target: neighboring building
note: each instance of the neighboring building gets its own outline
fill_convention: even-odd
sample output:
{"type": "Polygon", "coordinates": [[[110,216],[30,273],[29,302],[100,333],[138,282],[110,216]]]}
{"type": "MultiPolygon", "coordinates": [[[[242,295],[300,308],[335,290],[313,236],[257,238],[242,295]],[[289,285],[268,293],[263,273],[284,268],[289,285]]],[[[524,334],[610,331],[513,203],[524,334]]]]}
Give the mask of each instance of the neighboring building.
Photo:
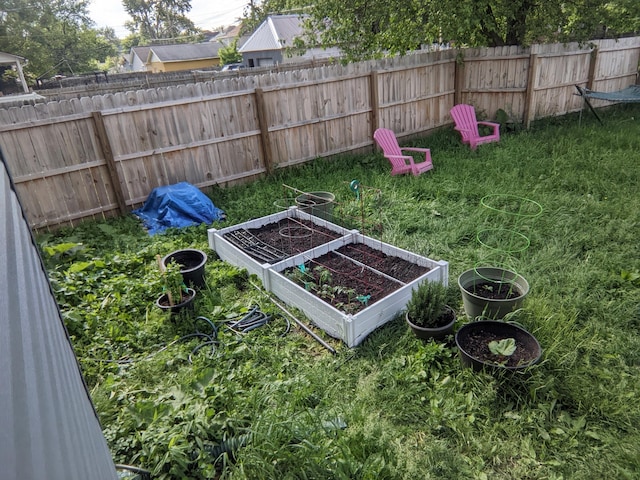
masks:
{"type": "Polygon", "coordinates": [[[141,72],[148,71],[154,73],[184,70],[202,69],[219,65],[219,58],[218,51],[222,44],[212,42],[203,43],[143,46],[132,47],[125,69],[132,72],[141,72]]]}
{"type": "Polygon", "coordinates": [[[209,40],[213,42],[218,42],[226,46],[230,45],[233,41],[237,38],[240,44],[240,33],[241,27],[242,26],[238,25],[225,28],[217,35],[209,40]]]}
{"type": "Polygon", "coordinates": [[[14,69],[17,75],[16,84],[7,86],[6,91],[3,84],[3,90],[0,90],[0,103],[3,108],[7,108],[13,104],[17,105],[44,100],[44,96],[31,92],[27,83],[22,69],[22,65],[27,63],[27,60],[23,57],[6,53],[0,52],[0,75],[7,69],[14,69]]]}
{"type": "Polygon", "coordinates": [[[243,63],[249,67],[255,67],[273,65],[280,63],[291,63],[302,60],[334,58],[340,56],[340,50],[336,48],[317,48],[309,49],[301,55],[289,56],[287,49],[294,46],[294,38],[302,36],[304,15],[274,15],[267,18],[238,50],[243,55],[243,63]]]}
{"type": "Polygon", "coordinates": [[[147,46],[139,46],[131,48],[129,63],[127,70],[136,72],[143,71],[147,71],[147,61],[149,53],[151,47],[147,46]]]}
{"type": "Polygon", "coordinates": [[[151,46],[146,60],[147,70],[155,73],[208,68],[218,66],[220,62],[218,52],[220,44],[213,42],[205,42],[207,43],[191,44],[161,45],[151,46]]]}
{"type": "Polygon", "coordinates": [[[206,43],[166,45],[151,46],[147,59],[148,70],[154,73],[184,70],[201,69],[220,65],[218,52],[220,45],[210,42],[206,43]]]}
{"type": "Polygon", "coordinates": [[[7,68],[15,69],[17,73],[19,82],[22,90],[25,93],[29,93],[29,89],[24,76],[22,68],[22,64],[26,62],[26,58],[6,53],[0,52],[0,67],[3,67],[2,70],[3,71],[7,68]]]}

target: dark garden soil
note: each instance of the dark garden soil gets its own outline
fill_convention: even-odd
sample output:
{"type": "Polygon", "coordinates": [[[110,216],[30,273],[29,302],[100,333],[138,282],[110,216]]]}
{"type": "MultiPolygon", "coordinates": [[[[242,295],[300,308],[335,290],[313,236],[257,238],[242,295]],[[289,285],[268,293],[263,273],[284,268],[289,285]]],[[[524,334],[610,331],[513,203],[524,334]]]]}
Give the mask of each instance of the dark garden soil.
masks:
{"type": "Polygon", "coordinates": [[[304,272],[299,266],[290,268],[283,272],[287,277],[318,297],[342,311],[353,314],[380,300],[386,296],[429,271],[429,267],[423,267],[395,256],[390,256],[380,251],[363,244],[348,244],[308,262],[304,266],[304,272]]]}
{"type": "Polygon", "coordinates": [[[536,358],[537,352],[529,350],[526,344],[522,343],[519,339],[503,335],[499,335],[493,332],[478,329],[468,334],[463,345],[465,353],[483,362],[498,365],[503,365],[507,367],[516,367],[528,364],[536,358]],[[513,338],[516,342],[516,349],[513,354],[507,357],[494,354],[489,350],[489,343],[492,341],[499,341],[508,338],[513,338]]]}
{"type": "MultiPolygon", "coordinates": [[[[346,244],[336,250],[307,262],[303,267],[299,266],[287,269],[282,273],[307,290],[335,307],[348,313],[356,313],[423,275],[430,269],[362,244],[346,244]]],[[[273,264],[286,258],[327,243],[342,236],[333,231],[306,220],[288,218],[259,228],[249,229],[241,229],[226,233],[224,238],[256,260],[273,264]]]]}
{"type": "Polygon", "coordinates": [[[294,255],[311,249],[329,242],[340,237],[338,233],[305,220],[288,218],[262,227],[248,230],[243,229],[230,232],[224,235],[225,239],[242,250],[254,259],[272,264],[294,255]]]}
{"type": "Polygon", "coordinates": [[[486,281],[473,284],[473,289],[469,291],[475,295],[489,299],[511,299],[516,298],[522,295],[520,291],[512,283],[496,282],[486,281]]]}
{"type": "Polygon", "coordinates": [[[357,243],[355,244],[348,244],[338,249],[338,252],[373,268],[378,271],[397,279],[405,283],[409,283],[414,280],[427,273],[430,269],[394,256],[387,255],[381,251],[370,247],[364,244],[357,243]]]}

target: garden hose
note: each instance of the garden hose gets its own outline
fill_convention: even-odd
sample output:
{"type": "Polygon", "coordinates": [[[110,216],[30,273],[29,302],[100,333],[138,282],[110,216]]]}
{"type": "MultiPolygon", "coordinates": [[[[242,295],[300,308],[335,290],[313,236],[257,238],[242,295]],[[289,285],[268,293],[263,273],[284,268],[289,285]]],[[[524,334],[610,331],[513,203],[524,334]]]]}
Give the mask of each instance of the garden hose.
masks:
{"type": "MultiPolygon", "coordinates": [[[[261,311],[257,305],[254,305],[243,317],[238,320],[230,322],[227,325],[229,329],[237,333],[246,333],[267,324],[271,320],[272,316],[261,311]]],[[[290,323],[287,318],[283,317],[287,325],[285,331],[281,336],[286,335],[290,330],[290,323]]]]}
{"type": "Polygon", "coordinates": [[[199,316],[194,320],[204,320],[211,328],[211,332],[202,332],[196,329],[196,332],[184,335],[153,352],[145,356],[138,358],[128,358],[116,360],[110,359],[102,359],[90,357],[82,357],[82,360],[86,360],[107,363],[115,363],[121,365],[134,363],[140,361],[148,360],[152,358],[156,355],[166,350],[177,343],[194,337],[204,339],[205,341],[194,348],[188,357],[189,363],[192,363],[192,355],[205,346],[212,346],[212,351],[215,351],[215,347],[220,343],[217,339],[218,331],[214,323],[208,318],[203,316],[199,316]]]}
{"type": "MultiPolygon", "coordinates": [[[[203,340],[190,353],[188,357],[189,364],[193,363],[192,357],[204,347],[211,347],[211,354],[215,353],[216,349],[220,344],[218,337],[218,329],[210,319],[204,316],[195,317],[196,331],[182,336],[153,352],[145,356],[137,358],[125,358],[117,360],[111,359],[102,359],[90,357],[82,357],[83,360],[123,365],[148,360],[172,346],[182,341],[193,338],[199,338],[203,340]],[[208,326],[202,332],[197,327],[199,322],[203,322],[208,326]]],[[[251,310],[240,319],[227,325],[229,329],[237,333],[246,333],[267,324],[271,320],[272,316],[261,312],[257,306],[253,306],[251,310]]],[[[290,329],[290,322],[287,318],[283,317],[286,323],[286,330],[279,336],[283,337],[289,333],[290,329]]]]}

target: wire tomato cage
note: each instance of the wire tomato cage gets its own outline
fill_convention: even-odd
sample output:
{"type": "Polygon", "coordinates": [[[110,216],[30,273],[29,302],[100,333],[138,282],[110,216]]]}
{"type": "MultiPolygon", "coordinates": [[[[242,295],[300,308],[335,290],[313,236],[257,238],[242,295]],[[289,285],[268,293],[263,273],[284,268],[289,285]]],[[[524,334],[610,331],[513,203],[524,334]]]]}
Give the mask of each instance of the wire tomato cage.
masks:
{"type": "Polygon", "coordinates": [[[497,267],[517,274],[518,257],[528,250],[531,245],[529,236],[532,226],[532,222],[542,214],[543,208],[538,202],[524,197],[512,194],[499,193],[486,195],[479,202],[486,215],[484,223],[477,232],[476,237],[478,244],[482,247],[479,260],[475,267],[476,274],[489,281],[500,283],[513,283],[511,275],[502,279],[486,278],[481,272],[482,267],[497,267]]]}
{"type": "Polygon", "coordinates": [[[383,198],[382,191],[378,188],[364,185],[357,179],[344,182],[349,193],[342,195],[341,201],[337,201],[335,196],[332,192],[308,191],[282,184],[284,192],[282,197],[276,199],[273,204],[277,212],[284,211],[295,206],[306,212],[348,229],[356,229],[362,234],[374,237],[381,238],[383,229],[382,214],[383,198]]]}

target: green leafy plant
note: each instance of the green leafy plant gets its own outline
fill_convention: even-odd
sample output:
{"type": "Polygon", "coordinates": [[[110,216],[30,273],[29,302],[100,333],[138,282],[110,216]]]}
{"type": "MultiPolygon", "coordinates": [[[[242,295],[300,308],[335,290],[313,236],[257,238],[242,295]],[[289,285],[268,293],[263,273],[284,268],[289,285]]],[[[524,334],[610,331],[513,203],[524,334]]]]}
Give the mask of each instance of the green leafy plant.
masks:
{"type": "Polygon", "coordinates": [[[625,281],[629,282],[633,284],[640,285],[640,272],[637,270],[631,271],[625,270],[621,270],[620,277],[625,281]]]}
{"type": "Polygon", "coordinates": [[[304,286],[305,290],[309,291],[316,290],[317,286],[314,280],[314,276],[309,272],[304,264],[301,264],[285,273],[285,276],[294,282],[300,285],[304,286]]]}
{"type": "MultiPolygon", "coordinates": [[[[451,129],[442,129],[415,143],[439,151],[438,186],[426,189],[424,181],[391,177],[381,157],[368,164],[369,155],[318,160],[295,169],[276,169],[273,176],[238,186],[212,187],[214,204],[223,206],[234,223],[273,213],[272,199],[281,197],[282,183],[354,195],[343,182],[356,178],[381,187],[387,200],[380,214],[386,240],[401,247],[452,260],[452,266],[477,263],[476,226],[482,219],[469,205],[477,205],[477,197],[491,191],[530,191],[532,178],[536,180],[536,198],[556,212],[536,226],[534,255],[522,257],[517,266],[530,274],[537,296],[516,318],[533,327],[545,351],[545,364],[526,375],[479,375],[460,367],[457,348],[449,342],[414,342],[402,322],[390,322],[374,331],[355,349],[344,349],[328,338],[340,353],[333,355],[294,326],[285,336],[282,317],[242,338],[222,326],[216,352],[204,347],[187,362],[199,339],[181,341],[156,354],[157,350],[178,336],[195,331],[190,321],[169,323],[157,309],[149,308],[149,298],[164,287],[154,260],[156,252],[191,246],[207,250],[207,224],[149,237],[133,215],[101,222],[82,222],[72,229],[49,232],[46,245],[81,242],[86,248],[53,258],[49,273],[114,461],[147,468],[158,480],[276,478],[386,478],[635,478],[638,467],[637,451],[640,404],[629,399],[640,388],[639,299],[637,254],[637,235],[632,227],[640,211],[632,200],[637,191],[637,152],[640,147],[640,103],[609,111],[604,127],[589,117],[536,122],[527,134],[515,135],[495,149],[479,149],[472,163],[451,129]],[[349,426],[339,430],[323,428],[323,422],[342,417],[349,426]],[[96,261],[93,268],[69,268],[74,263],[96,261]],[[539,152],[538,161],[528,162],[531,152],[539,152]],[[411,450],[397,438],[411,440],[411,450]],[[590,162],[597,155],[607,162],[590,162]],[[425,214],[434,209],[442,216],[425,214]]],[[[260,299],[263,309],[268,302],[248,284],[246,271],[216,259],[207,263],[208,284],[215,286],[220,300],[206,299],[200,312],[220,326],[260,299]]]]}
{"type": "Polygon", "coordinates": [[[434,328],[442,325],[442,317],[446,310],[445,310],[447,299],[447,288],[439,282],[425,281],[412,291],[411,297],[407,304],[407,313],[411,322],[415,325],[428,328],[434,328]]]}
{"type": "Polygon", "coordinates": [[[326,268],[322,266],[315,266],[314,269],[315,277],[317,278],[317,282],[320,287],[331,284],[332,279],[332,275],[330,271],[326,268]]]}
{"type": "Polygon", "coordinates": [[[177,262],[173,261],[169,262],[165,267],[161,266],[161,261],[159,256],[156,256],[160,266],[163,283],[163,291],[166,295],[170,306],[182,303],[183,293],[188,293],[188,290],[184,282],[182,275],[180,271],[181,267],[177,262]]]}
{"type": "Polygon", "coordinates": [[[488,346],[491,353],[504,357],[509,357],[515,352],[516,348],[516,343],[514,338],[506,338],[499,340],[494,340],[489,342],[488,346]]]}

